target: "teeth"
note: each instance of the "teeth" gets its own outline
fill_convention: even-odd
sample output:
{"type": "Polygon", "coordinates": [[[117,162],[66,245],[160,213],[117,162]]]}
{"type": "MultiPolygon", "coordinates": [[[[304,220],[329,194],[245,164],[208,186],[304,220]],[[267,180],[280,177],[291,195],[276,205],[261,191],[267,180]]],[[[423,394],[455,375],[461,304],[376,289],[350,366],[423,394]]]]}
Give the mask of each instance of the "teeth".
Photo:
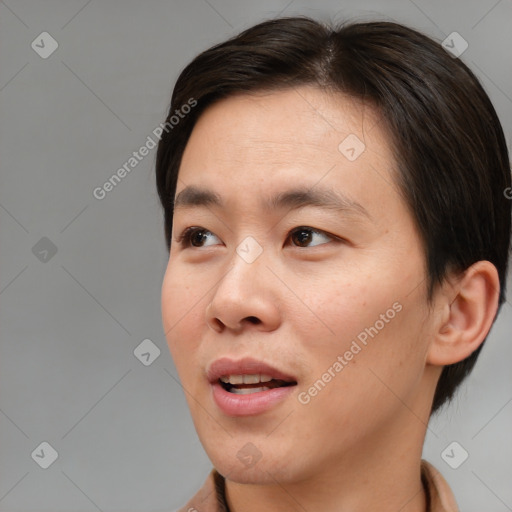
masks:
{"type": "Polygon", "coordinates": [[[257,388],[242,388],[240,389],[236,388],[232,388],[231,387],[230,392],[236,394],[242,394],[242,395],[265,391],[271,389],[267,387],[259,387],[257,388]]]}
{"type": "Polygon", "coordinates": [[[243,375],[243,383],[246,384],[256,384],[260,382],[260,378],[259,374],[256,374],[252,375],[243,375]]]}
{"type": "Polygon", "coordinates": [[[268,382],[272,380],[272,378],[270,375],[262,374],[251,374],[249,375],[235,375],[223,376],[219,379],[224,383],[228,383],[233,385],[242,384],[255,384],[261,382],[268,382]]]}

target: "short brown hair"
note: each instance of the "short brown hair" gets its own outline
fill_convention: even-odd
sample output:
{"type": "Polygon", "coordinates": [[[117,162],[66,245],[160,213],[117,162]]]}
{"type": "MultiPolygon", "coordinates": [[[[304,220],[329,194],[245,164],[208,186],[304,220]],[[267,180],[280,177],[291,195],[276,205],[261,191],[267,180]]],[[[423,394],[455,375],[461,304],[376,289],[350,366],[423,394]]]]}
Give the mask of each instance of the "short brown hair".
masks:
{"type": "MultiPolygon", "coordinates": [[[[396,23],[384,22],[346,23],[333,28],[306,17],[291,17],[270,20],[255,25],[236,36],[201,53],[182,71],[175,85],[167,120],[193,97],[198,105],[175,126],[165,131],[159,143],[156,166],[156,181],[159,196],[164,209],[166,244],[170,250],[173,215],[173,202],[182,155],[195,123],[206,107],[223,98],[243,92],[289,88],[304,85],[314,85],[328,90],[341,92],[372,103],[380,113],[390,138],[398,168],[396,180],[422,237],[426,256],[429,304],[436,285],[442,283],[449,270],[463,271],[476,261],[487,260],[496,266],[500,278],[499,310],[505,299],[506,279],[510,246],[511,202],[504,195],[511,185],[510,165],[504,134],[497,115],[486,93],[473,73],[460,59],[454,58],[438,43],[420,32],[396,23]]],[[[457,387],[473,368],[483,344],[463,361],[444,367],[433,400],[433,412],[452,397],[457,387]]]]}

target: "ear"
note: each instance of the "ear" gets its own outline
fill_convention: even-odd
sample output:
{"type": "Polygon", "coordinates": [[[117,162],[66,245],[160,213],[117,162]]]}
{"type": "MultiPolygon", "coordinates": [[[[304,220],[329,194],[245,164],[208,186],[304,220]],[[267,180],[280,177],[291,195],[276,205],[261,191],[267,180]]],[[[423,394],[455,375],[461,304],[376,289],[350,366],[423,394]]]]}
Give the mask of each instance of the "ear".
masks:
{"type": "Polygon", "coordinates": [[[454,280],[448,280],[443,284],[436,300],[437,319],[433,336],[427,355],[427,363],[440,366],[449,365],[464,360],[479,347],[487,335],[493,323],[498,307],[500,285],[498,272],[495,266],[488,261],[479,261],[470,266],[462,275],[454,280]]]}

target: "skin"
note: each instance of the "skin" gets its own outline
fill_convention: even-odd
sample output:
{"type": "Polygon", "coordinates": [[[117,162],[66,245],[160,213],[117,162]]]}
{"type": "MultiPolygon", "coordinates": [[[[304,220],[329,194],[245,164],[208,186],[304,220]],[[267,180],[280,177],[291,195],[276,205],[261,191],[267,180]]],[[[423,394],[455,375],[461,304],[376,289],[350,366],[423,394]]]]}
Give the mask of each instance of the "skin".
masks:
{"type": "Polygon", "coordinates": [[[412,512],[425,511],[425,498],[420,479],[420,460],[434,390],[443,365],[465,358],[480,344],[489,330],[497,307],[497,270],[488,262],[479,262],[438,289],[430,307],[427,302],[424,248],[412,218],[394,183],[395,161],[385,132],[375,110],[347,96],[329,94],[312,86],[282,91],[237,95],[216,103],[201,115],[190,137],[180,166],[177,193],[192,184],[215,190],[226,202],[224,210],[211,207],[178,208],[175,212],[170,255],[162,287],[163,326],[198,436],[214,466],[225,477],[227,502],[232,512],[312,510],[357,512],[370,510],[412,512]],[[262,414],[245,417],[228,417],[214,404],[206,374],[207,365],[223,355],[236,359],[247,355],[263,360],[295,376],[298,384],[287,399],[262,414]],[[260,200],[299,184],[309,188],[321,186],[342,192],[367,210],[370,217],[315,208],[266,212],[260,208],[260,200]],[[374,324],[397,302],[402,308],[353,358],[307,405],[298,400],[350,347],[357,335],[374,324]],[[367,147],[358,158],[350,162],[337,147],[350,134],[355,134],[367,147]],[[264,249],[255,262],[247,263],[235,249],[249,235],[264,249]],[[189,226],[205,228],[207,236],[194,246],[182,246],[175,240],[189,226]],[[249,442],[262,454],[258,462],[247,468],[236,455],[249,442]],[[313,228],[310,239],[289,235],[290,230],[304,225],[313,228]]]}

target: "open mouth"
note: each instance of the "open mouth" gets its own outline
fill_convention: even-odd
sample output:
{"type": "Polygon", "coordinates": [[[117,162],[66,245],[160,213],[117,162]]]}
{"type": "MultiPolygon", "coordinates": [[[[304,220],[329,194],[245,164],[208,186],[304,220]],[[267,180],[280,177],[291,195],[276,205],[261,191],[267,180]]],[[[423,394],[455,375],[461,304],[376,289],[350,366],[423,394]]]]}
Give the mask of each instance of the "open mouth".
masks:
{"type": "Polygon", "coordinates": [[[264,382],[242,383],[238,383],[234,384],[229,382],[229,378],[220,377],[219,382],[223,389],[231,393],[241,395],[261,392],[280,387],[286,387],[298,384],[295,381],[289,382],[277,379],[272,379],[264,382]]]}
{"type": "Polygon", "coordinates": [[[293,386],[298,385],[298,380],[290,373],[285,372],[261,361],[248,357],[236,361],[225,357],[215,361],[207,370],[207,378],[211,385],[212,399],[223,414],[229,417],[248,417],[264,413],[277,406],[293,394],[293,386]]]}

